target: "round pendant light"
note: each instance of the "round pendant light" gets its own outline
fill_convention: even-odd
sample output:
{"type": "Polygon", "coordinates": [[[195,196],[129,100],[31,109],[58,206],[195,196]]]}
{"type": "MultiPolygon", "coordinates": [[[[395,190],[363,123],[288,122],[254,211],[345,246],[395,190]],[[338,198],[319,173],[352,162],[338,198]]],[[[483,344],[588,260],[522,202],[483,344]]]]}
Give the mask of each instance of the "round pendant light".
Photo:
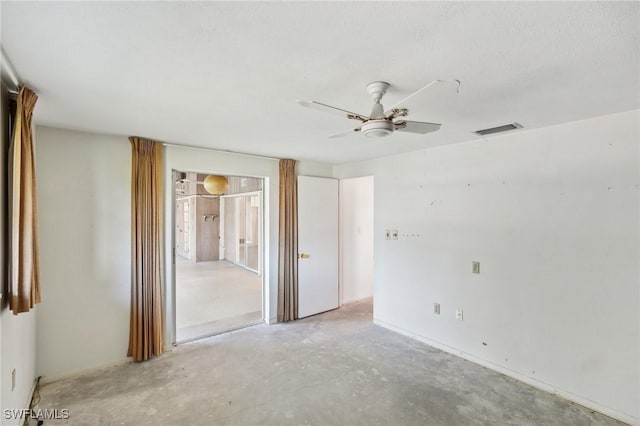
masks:
{"type": "Polygon", "coordinates": [[[212,175],[208,175],[204,180],[203,184],[206,191],[213,195],[217,195],[218,196],[223,195],[227,192],[228,186],[228,179],[224,176],[212,175]]]}

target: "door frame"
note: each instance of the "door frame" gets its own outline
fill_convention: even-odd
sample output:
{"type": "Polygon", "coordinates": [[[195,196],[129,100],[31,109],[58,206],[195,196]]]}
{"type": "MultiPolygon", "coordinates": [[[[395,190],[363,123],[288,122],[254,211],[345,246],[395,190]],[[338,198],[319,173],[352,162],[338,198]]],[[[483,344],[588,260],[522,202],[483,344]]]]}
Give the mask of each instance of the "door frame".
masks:
{"type": "MultiPolygon", "coordinates": [[[[176,202],[177,196],[175,182],[175,174],[183,172],[202,174],[247,177],[262,179],[262,191],[255,191],[260,194],[262,239],[261,243],[260,260],[268,258],[268,245],[265,236],[268,235],[266,228],[269,223],[269,213],[266,198],[269,192],[269,176],[254,176],[244,173],[217,172],[209,170],[203,171],[196,168],[166,169],[165,184],[169,188],[164,192],[169,196],[165,203],[165,241],[168,245],[165,255],[165,294],[170,297],[171,302],[164,301],[165,350],[177,345],[176,281],[176,240],[175,236],[176,220],[176,202]]],[[[262,271],[261,275],[262,319],[266,324],[270,322],[267,300],[270,296],[269,285],[269,277],[261,263],[262,271]]]]}

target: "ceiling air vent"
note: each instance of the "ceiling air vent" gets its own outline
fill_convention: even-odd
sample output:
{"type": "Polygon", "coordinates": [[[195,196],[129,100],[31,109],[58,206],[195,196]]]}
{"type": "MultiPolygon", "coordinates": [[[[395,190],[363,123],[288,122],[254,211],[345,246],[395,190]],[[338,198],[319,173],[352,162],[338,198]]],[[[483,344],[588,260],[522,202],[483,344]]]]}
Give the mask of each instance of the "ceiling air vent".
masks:
{"type": "Polygon", "coordinates": [[[512,123],[495,127],[475,131],[474,133],[478,135],[483,136],[496,133],[508,131],[521,128],[523,126],[515,122],[512,123]]]}

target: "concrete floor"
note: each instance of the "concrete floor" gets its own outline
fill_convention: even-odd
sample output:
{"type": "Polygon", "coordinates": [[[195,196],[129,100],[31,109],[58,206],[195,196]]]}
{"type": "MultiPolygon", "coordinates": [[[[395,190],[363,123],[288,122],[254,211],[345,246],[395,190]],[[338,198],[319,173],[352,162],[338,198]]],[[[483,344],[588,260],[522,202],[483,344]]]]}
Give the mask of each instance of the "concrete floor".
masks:
{"type": "Polygon", "coordinates": [[[372,324],[371,302],[361,302],[327,313],[296,322],[273,325],[259,325],[180,346],[173,351],[148,362],[127,364],[42,386],[40,408],[69,409],[71,418],[66,421],[47,421],[46,424],[84,425],[414,425],[612,425],[620,423],[580,406],[533,388],[497,373],[372,324]]]}
{"type": "Polygon", "coordinates": [[[176,333],[177,341],[184,341],[203,336],[239,328],[262,321],[262,281],[260,275],[226,261],[193,262],[177,256],[176,261],[176,333]]]}

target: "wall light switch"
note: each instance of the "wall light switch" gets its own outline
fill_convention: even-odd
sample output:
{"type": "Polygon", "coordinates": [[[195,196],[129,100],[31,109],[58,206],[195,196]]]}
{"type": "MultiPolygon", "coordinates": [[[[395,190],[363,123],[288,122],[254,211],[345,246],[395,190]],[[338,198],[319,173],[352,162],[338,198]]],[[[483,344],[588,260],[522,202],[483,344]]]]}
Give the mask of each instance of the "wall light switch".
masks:
{"type": "Polygon", "coordinates": [[[433,313],[439,315],[440,313],[440,304],[438,303],[434,303],[433,308],[433,313]]]}
{"type": "Polygon", "coordinates": [[[456,309],[456,319],[462,321],[463,319],[463,310],[461,309],[456,309]]]}
{"type": "Polygon", "coordinates": [[[390,240],[391,238],[391,232],[390,230],[386,230],[385,232],[386,240],[390,240]]]}
{"type": "Polygon", "coordinates": [[[399,236],[398,230],[393,230],[391,231],[392,237],[393,240],[398,240],[398,236],[399,236]]]}
{"type": "Polygon", "coordinates": [[[481,273],[480,272],[480,262],[478,262],[474,261],[473,263],[472,261],[472,273],[477,274],[481,273]]]}

